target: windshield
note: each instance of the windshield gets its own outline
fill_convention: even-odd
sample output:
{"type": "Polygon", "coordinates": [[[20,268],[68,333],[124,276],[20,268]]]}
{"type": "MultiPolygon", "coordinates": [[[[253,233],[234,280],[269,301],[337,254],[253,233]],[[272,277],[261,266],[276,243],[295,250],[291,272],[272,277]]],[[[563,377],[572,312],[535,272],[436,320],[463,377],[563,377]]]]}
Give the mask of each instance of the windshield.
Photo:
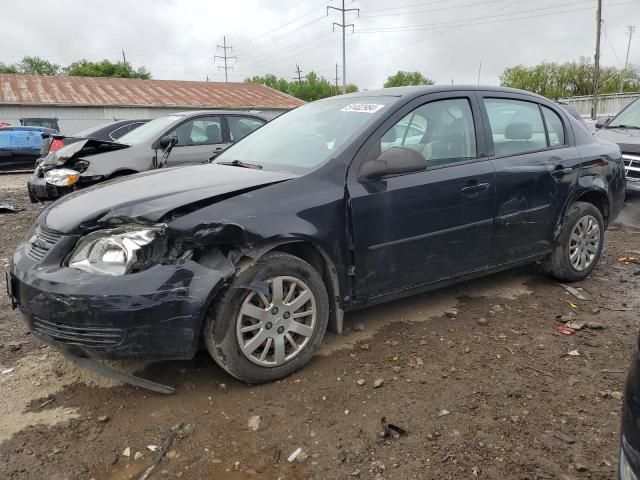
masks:
{"type": "Polygon", "coordinates": [[[350,138],[383,112],[386,106],[394,102],[395,97],[363,97],[339,98],[309,103],[279,117],[252,133],[217,157],[216,162],[227,162],[238,161],[248,164],[259,165],[266,169],[299,173],[304,173],[316,168],[328,160],[350,138]]]}
{"type": "Polygon", "coordinates": [[[167,128],[177,121],[184,118],[183,116],[171,115],[161,117],[157,118],[137,128],[131,132],[119,138],[118,143],[129,145],[136,145],[151,141],[155,141],[167,128]]]}
{"type": "Polygon", "coordinates": [[[627,108],[616,117],[608,124],[605,126],[608,128],[613,128],[623,126],[631,127],[636,128],[640,128],[640,100],[637,100],[627,108]]]}

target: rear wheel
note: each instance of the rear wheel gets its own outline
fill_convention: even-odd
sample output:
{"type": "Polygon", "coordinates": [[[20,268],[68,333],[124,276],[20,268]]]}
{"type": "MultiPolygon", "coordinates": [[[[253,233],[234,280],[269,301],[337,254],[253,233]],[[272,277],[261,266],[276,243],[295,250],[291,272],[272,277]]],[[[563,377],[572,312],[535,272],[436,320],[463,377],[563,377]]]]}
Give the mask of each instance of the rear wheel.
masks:
{"type": "Polygon", "coordinates": [[[600,210],[591,203],[581,202],[576,202],[569,207],[563,228],[554,251],[546,260],[544,265],[547,272],[558,279],[568,281],[578,281],[587,277],[591,272],[599,260],[602,251],[604,239],[604,222],[600,210]]]}
{"type": "Polygon", "coordinates": [[[255,264],[238,275],[232,284],[220,297],[212,308],[205,323],[203,335],[208,350],[216,362],[233,376],[249,383],[263,383],[284,377],[303,367],[312,357],[323,337],[328,323],[329,307],[327,291],[320,274],[310,265],[299,258],[285,253],[275,252],[266,255],[255,264]]]}

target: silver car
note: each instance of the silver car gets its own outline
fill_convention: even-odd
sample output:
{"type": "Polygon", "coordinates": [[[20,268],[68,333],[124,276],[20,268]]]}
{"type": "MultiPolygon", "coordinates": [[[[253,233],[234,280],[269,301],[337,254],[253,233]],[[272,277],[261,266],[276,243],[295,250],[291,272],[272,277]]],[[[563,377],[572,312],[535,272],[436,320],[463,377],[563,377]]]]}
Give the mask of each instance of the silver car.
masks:
{"type": "Polygon", "coordinates": [[[117,143],[92,139],[83,140],[64,147],[50,154],[39,164],[27,183],[31,201],[54,200],[77,189],[92,185],[112,178],[150,170],[165,166],[177,166],[207,162],[231,145],[243,138],[269,121],[269,117],[258,112],[224,111],[199,111],[177,113],[160,117],[121,137],[117,143]]]}

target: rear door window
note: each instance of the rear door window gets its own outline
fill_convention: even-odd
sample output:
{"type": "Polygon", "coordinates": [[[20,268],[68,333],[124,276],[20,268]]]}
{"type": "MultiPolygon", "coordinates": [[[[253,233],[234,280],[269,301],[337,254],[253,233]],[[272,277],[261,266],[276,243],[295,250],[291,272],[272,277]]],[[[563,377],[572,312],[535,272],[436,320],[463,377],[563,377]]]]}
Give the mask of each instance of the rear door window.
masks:
{"type": "Polygon", "coordinates": [[[492,137],[496,156],[514,155],[546,149],[548,145],[542,115],[537,103],[509,99],[491,98],[485,98],[484,102],[489,120],[492,137]]]}
{"type": "Polygon", "coordinates": [[[264,125],[267,122],[252,117],[232,116],[228,116],[229,133],[231,142],[237,142],[246,136],[250,133],[264,125]]]}
{"type": "Polygon", "coordinates": [[[547,107],[541,106],[547,129],[549,140],[549,145],[553,147],[554,146],[565,145],[565,136],[563,123],[557,113],[547,107]]]}

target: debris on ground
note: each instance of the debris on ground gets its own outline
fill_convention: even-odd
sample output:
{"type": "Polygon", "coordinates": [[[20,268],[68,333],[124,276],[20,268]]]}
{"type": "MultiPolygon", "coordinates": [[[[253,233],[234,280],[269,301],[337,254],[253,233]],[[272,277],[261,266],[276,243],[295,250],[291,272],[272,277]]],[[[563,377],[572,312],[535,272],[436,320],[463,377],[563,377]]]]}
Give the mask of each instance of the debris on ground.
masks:
{"type": "Polygon", "coordinates": [[[457,309],[450,309],[445,311],[445,315],[450,318],[454,319],[458,316],[458,312],[459,313],[457,309]]]}
{"type": "Polygon", "coordinates": [[[587,323],[586,321],[582,320],[574,319],[576,320],[571,320],[565,324],[565,327],[574,330],[581,330],[587,323]]]}
{"type": "Polygon", "coordinates": [[[384,379],[380,378],[379,378],[374,381],[373,388],[378,388],[384,385],[384,379]]]}
{"type": "Polygon", "coordinates": [[[587,301],[588,301],[592,300],[592,296],[587,292],[582,289],[580,289],[570,286],[562,284],[560,284],[567,292],[580,300],[587,301]]]}
{"type": "Polygon", "coordinates": [[[12,373],[15,369],[15,368],[11,367],[13,368],[9,368],[2,371],[3,376],[4,375],[12,373]]]}
{"type": "Polygon", "coordinates": [[[360,380],[359,378],[356,382],[358,386],[364,386],[366,384],[366,380],[361,378],[360,380]]]}
{"type": "Polygon", "coordinates": [[[193,428],[189,423],[185,426],[184,422],[180,424],[175,426],[165,441],[162,447],[158,453],[153,463],[148,467],[144,471],[138,480],[147,480],[160,463],[171,447],[176,437],[181,436],[187,433],[183,432],[183,428],[189,431],[193,428]]]}
{"type": "Polygon", "coordinates": [[[356,322],[352,327],[353,331],[360,332],[364,331],[365,330],[365,326],[364,323],[360,322],[356,322]]]}
{"type": "Polygon", "coordinates": [[[130,447],[127,447],[123,450],[122,455],[122,456],[126,457],[130,457],[131,453],[131,451],[130,447]]]}
{"type": "Polygon", "coordinates": [[[4,203],[5,204],[0,204],[0,213],[16,213],[20,211],[20,209],[19,209],[14,206],[10,204],[4,203]]]}
{"type": "Polygon", "coordinates": [[[552,435],[565,443],[570,444],[571,444],[575,443],[575,439],[572,437],[568,435],[561,432],[554,431],[553,433],[552,431],[552,435]]]}
{"type": "Polygon", "coordinates": [[[399,438],[408,434],[408,431],[402,427],[392,424],[388,423],[386,417],[382,417],[381,422],[383,430],[381,436],[384,438],[392,437],[395,438],[399,438]]]}
{"type": "Polygon", "coordinates": [[[576,332],[574,330],[568,327],[562,325],[558,325],[554,327],[554,331],[559,334],[564,335],[572,335],[576,332]]]}
{"type": "Polygon", "coordinates": [[[580,356],[580,354],[577,349],[575,349],[570,351],[565,355],[572,356],[580,356]]]}
{"type": "Polygon", "coordinates": [[[139,451],[134,454],[134,460],[138,460],[142,458],[143,456],[143,454],[139,451]]]}
{"type": "Polygon", "coordinates": [[[250,430],[254,431],[258,431],[260,427],[261,419],[262,418],[258,415],[252,415],[248,420],[247,425],[250,430]]]}
{"type": "Polygon", "coordinates": [[[296,460],[296,459],[302,452],[302,448],[299,447],[291,453],[287,459],[288,462],[292,462],[296,460]]]}
{"type": "Polygon", "coordinates": [[[618,258],[619,262],[627,264],[640,264],[640,262],[637,257],[633,256],[622,256],[618,258]]]}
{"type": "Polygon", "coordinates": [[[438,414],[439,417],[446,416],[450,414],[450,411],[446,409],[441,409],[438,414]]]}
{"type": "Polygon", "coordinates": [[[480,317],[477,321],[478,324],[483,326],[488,325],[488,321],[487,318],[483,317],[480,317]]]}

